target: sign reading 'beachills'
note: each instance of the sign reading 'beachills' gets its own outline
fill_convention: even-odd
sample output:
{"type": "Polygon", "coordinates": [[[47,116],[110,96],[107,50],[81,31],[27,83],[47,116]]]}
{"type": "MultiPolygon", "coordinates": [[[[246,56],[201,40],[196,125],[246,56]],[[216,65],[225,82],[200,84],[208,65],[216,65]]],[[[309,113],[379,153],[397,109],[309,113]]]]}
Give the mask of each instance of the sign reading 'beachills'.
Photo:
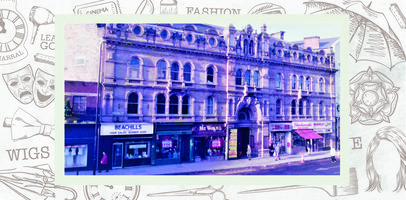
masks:
{"type": "Polygon", "coordinates": [[[108,123],[110,124],[101,124],[101,130],[100,135],[106,136],[121,135],[132,135],[149,134],[153,134],[153,124],[149,123],[116,123],[112,124],[108,123]]]}

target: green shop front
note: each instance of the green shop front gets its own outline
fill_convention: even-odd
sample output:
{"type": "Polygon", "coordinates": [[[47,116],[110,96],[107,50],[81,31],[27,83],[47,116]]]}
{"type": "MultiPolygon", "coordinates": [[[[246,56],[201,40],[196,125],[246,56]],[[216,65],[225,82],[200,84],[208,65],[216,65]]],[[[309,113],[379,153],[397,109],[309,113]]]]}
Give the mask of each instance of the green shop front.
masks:
{"type": "Polygon", "coordinates": [[[193,149],[193,142],[192,133],[193,123],[156,123],[155,126],[156,133],[154,139],[155,150],[153,154],[152,165],[176,164],[194,162],[193,149]]]}

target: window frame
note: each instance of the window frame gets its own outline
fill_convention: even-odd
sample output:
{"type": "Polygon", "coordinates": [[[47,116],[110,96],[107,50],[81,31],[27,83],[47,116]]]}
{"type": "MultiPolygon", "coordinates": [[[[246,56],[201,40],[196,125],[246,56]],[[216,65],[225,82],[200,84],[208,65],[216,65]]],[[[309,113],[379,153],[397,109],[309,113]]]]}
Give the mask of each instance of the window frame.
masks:
{"type": "Polygon", "coordinates": [[[166,96],[162,93],[158,93],[156,96],[156,101],[155,99],[156,103],[155,101],[156,107],[155,114],[160,115],[165,115],[166,113],[166,96]],[[161,107],[163,106],[164,110],[163,108],[163,113],[160,113],[158,112],[161,105],[161,107]],[[163,96],[163,103],[161,102],[159,102],[159,96],[163,95],[161,96],[163,96]]]}
{"type": "Polygon", "coordinates": [[[171,64],[170,71],[170,80],[173,81],[180,81],[179,77],[180,71],[180,65],[179,63],[175,61],[176,62],[172,62],[171,64]],[[177,71],[174,71],[174,67],[177,66],[177,71]],[[176,76],[173,75],[176,73],[176,76]],[[177,79],[174,79],[175,78],[177,79]]]}
{"type": "Polygon", "coordinates": [[[159,81],[164,81],[168,80],[167,72],[168,70],[168,62],[166,60],[162,59],[161,59],[157,61],[156,65],[157,73],[156,72],[157,76],[156,79],[159,81]],[[165,64],[165,68],[164,68],[165,70],[160,69],[159,63],[163,63],[165,64]],[[159,73],[160,71],[164,71],[163,76],[164,74],[164,78],[159,78],[159,73]]]}
{"type": "Polygon", "coordinates": [[[131,92],[128,94],[127,105],[127,114],[130,115],[134,115],[139,114],[140,102],[139,103],[140,99],[140,98],[138,94],[136,93],[138,92],[131,92]],[[131,112],[129,112],[130,110],[130,105],[136,105],[136,108],[135,113],[131,112]],[[134,95],[132,94],[136,95],[137,99],[136,97],[136,102],[130,102],[131,95],[134,95]]]}
{"type": "Polygon", "coordinates": [[[214,105],[215,107],[214,97],[212,96],[208,96],[206,99],[206,115],[214,115],[214,105]],[[209,99],[211,99],[211,105],[209,100],[209,99]],[[209,112],[210,110],[211,112],[211,113],[209,112]]]}
{"type": "Polygon", "coordinates": [[[73,96],[72,101],[73,106],[72,107],[72,111],[76,114],[86,114],[87,110],[87,96],[73,96]],[[75,99],[76,99],[79,98],[79,102],[77,103],[76,103],[75,99]],[[76,104],[79,104],[79,106],[75,106],[76,104]]]}
{"type": "Polygon", "coordinates": [[[137,56],[131,56],[131,57],[128,63],[127,64],[127,69],[128,67],[127,74],[127,79],[133,79],[137,80],[141,79],[142,63],[141,59],[137,56]],[[138,77],[133,77],[132,74],[133,71],[137,71],[132,69],[136,67],[132,67],[133,65],[131,64],[133,60],[137,60],[138,62],[138,77]]]}

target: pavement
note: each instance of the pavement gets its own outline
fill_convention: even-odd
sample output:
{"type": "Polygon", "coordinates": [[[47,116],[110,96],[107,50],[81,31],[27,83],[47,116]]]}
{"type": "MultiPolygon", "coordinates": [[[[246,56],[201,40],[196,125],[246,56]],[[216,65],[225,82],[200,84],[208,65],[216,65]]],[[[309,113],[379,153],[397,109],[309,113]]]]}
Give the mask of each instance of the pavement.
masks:
{"type": "MultiPolygon", "coordinates": [[[[207,161],[192,163],[173,164],[167,165],[150,166],[150,165],[139,166],[129,167],[118,169],[109,170],[109,172],[102,171],[101,173],[97,172],[96,171],[96,175],[166,175],[182,173],[202,172],[209,171],[232,169],[242,168],[249,167],[256,167],[261,166],[265,167],[282,164],[297,162],[301,162],[301,155],[297,155],[281,154],[281,160],[275,161],[275,157],[255,157],[250,160],[246,158],[231,160],[207,161]]],[[[330,151],[320,151],[318,152],[314,152],[310,155],[305,154],[303,158],[304,162],[312,160],[316,160],[330,157],[330,151]]],[[[92,169],[87,171],[79,171],[79,175],[93,175],[92,169]]],[[[65,175],[77,175],[77,171],[70,171],[65,173],[65,175]]]]}

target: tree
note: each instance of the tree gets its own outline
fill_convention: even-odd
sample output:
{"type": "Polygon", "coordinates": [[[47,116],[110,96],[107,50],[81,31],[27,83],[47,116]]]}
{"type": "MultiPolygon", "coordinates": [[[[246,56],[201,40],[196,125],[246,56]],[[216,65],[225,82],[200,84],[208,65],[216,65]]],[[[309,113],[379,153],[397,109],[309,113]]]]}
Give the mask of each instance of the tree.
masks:
{"type": "Polygon", "coordinates": [[[74,115],[72,108],[71,103],[69,98],[67,98],[65,102],[65,106],[64,107],[65,111],[64,118],[65,116],[65,120],[66,120],[73,117],[74,115]]]}

